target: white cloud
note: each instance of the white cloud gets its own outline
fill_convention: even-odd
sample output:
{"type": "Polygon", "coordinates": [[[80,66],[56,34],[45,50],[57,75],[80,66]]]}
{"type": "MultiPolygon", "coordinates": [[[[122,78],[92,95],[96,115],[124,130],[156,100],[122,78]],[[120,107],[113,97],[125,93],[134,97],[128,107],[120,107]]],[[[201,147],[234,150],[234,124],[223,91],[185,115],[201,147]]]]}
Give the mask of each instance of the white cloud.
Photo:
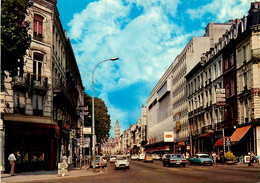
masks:
{"type": "Polygon", "coordinates": [[[148,1],[139,0],[131,1],[125,4],[117,0],[102,0],[90,3],[84,10],[79,13],[75,14],[69,25],[70,26],[69,35],[73,43],[74,50],[82,77],[83,83],[87,90],[91,90],[91,75],[95,65],[100,61],[117,56],[121,59],[115,62],[106,62],[98,66],[95,72],[95,94],[98,94],[105,102],[111,115],[112,126],[116,119],[120,120],[120,125],[126,129],[128,124],[128,115],[132,115],[114,106],[112,102],[108,100],[109,93],[125,88],[139,81],[144,81],[149,86],[154,87],[154,86],[171,63],[188,41],[190,34],[185,35],[184,28],[169,20],[168,14],[175,15],[177,6],[180,1],[158,1],[154,0],[148,1]],[[133,2],[139,7],[143,6],[144,10],[138,16],[131,19],[128,14],[134,9],[133,2]]]}
{"type": "Polygon", "coordinates": [[[207,18],[212,18],[217,22],[225,22],[232,18],[233,19],[243,17],[241,16],[246,15],[250,5],[251,0],[231,0],[233,1],[225,0],[213,0],[213,1],[203,6],[201,6],[195,9],[188,9],[187,12],[190,16],[191,19],[201,19],[207,14],[212,14],[210,15],[212,16],[207,18]]]}

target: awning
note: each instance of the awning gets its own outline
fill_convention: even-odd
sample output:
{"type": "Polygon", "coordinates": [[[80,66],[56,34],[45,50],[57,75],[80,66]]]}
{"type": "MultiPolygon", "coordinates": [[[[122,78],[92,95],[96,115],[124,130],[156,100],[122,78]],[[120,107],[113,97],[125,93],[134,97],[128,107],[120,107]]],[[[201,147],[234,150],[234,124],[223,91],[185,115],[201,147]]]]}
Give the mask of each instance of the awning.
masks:
{"type": "MultiPolygon", "coordinates": [[[[223,146],[223,139],[221,138],[219,139],[215,142],[214,146],[223,146]]],[[[226,143],[226,139],[231,137],[225,137],[225,141],[226,143]]]]}
{"type": "Polygon", "coordinates": [[[250,129],[251,125],[243,127],[241,127],[236,129],[234,133],[232,134],[231,138],[231,142],[235,142],[240,141],[243,137],[248,131],[250,129]]]}
{"type": "Polygon", "coordinates": [[[209,138],[214,134],[212,133],[205,133],[200,135],[199,134],[198,138],[204,137],[209,138]]]}

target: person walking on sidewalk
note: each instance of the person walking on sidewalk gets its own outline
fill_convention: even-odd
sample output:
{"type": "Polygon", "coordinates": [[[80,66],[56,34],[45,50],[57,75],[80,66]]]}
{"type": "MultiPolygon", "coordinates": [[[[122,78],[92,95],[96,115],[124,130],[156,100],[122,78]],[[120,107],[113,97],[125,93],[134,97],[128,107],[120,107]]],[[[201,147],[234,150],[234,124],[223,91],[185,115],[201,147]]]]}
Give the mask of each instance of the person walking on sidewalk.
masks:
{"type": "Polygon", "coordinates": [[[14,152],[13,152],[9,155],[8,160],[10,161],[11,167],[11,173],[10,171],[11,176],[14,176],[15,163],[16,159],[14,154],[16,153],[14,152]]]}
{"type": "Polygon", "coordinates": [[[62,163],[67,163],[67,157],[64,152],[63,155],[61,162],[62,160],[62,163]]]}
{"type": "Polygon", "coordinates": [[[104,172],[102,171],[103,163],[103,159],[101,155],[100,156],[99,162],[100,172],[104,172]]]}

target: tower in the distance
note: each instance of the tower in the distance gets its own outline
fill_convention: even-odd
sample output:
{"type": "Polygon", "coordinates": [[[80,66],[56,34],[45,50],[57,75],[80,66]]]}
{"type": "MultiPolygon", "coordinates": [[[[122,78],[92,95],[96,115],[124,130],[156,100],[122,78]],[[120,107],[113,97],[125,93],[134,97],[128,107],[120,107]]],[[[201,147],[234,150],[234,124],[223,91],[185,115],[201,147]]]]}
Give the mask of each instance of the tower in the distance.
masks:
{"type": "Polygon", "coordinates": [[[120,130],[118,120],[116,120],[116,124],[114,130],[115,137],[115,141],[117,141],[119,138],[120,134],[120,130]]]}

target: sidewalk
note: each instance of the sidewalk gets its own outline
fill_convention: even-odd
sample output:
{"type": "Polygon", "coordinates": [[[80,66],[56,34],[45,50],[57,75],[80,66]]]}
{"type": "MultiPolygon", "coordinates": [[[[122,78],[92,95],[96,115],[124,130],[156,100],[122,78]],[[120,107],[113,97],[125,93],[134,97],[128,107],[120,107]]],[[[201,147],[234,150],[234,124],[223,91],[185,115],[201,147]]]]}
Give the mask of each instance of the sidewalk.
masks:
{"type": "Polygon", "coordinates": [[[42,171],[28,172],[16,173],[15,176],[10,176],[10,174],[1,173],[1,180],[0,182],[4,183],[5,182],[16,182],[14,183],[21,182],[29,182],[45,180],[58,179],[70,178],[77,177],[91,176],[100,175],[104,174],[106,172],[99,172],[98,168],[96,171],[98,172],[94,173],[93,170],[94,169],[85,166],[80,169],[79,166],[75,168],[73,166],[70,171],[68,171],[66,175],[63,177],[59,176],[57,170],[53,171],[42,171]]]}

